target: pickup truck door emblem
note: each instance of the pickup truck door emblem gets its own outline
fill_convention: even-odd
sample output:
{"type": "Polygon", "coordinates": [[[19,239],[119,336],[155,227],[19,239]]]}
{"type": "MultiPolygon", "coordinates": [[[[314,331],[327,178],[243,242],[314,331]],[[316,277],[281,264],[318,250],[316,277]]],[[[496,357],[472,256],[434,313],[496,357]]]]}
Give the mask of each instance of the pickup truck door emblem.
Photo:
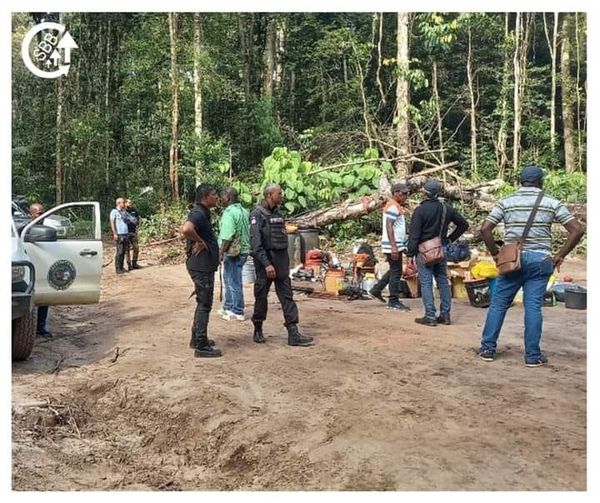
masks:
{"type": "Polygon", "coordinates": [[[49,269],[47,278],[50,285],[57,290],[65,290],[71,286],[75,279],[76,275],[75,267],[72,262],[65,260],[59,260],[54,262],[49,269]]]}

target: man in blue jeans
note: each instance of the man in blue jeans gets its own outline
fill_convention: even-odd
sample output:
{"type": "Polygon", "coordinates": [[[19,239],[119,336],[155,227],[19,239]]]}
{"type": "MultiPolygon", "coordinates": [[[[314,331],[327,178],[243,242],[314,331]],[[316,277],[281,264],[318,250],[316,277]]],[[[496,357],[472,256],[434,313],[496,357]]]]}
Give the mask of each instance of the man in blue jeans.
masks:
{"type": "MultiPolygon", "coordinates": [[[[537,367],[547,363],[547,359],[540,350],[540,342],[542,331],[542,307],[548,281],[555,267],[558,270],[566,255],[577,245],[584,233],[583,227],[569,212],[565,206],[554,198],[544,194],[534,218],[533,224],[522,245],[521,268],[517,271],[499,277],[487,315],[483,331],[479,356],[483,361],[493,361],[497,350],[497,342],[506,313],[519,289],[523,287],[525,364],[529,367],[537,367]],[[565,245],[553,257],[551,243],[551,226],[553,222],[558,222],[566,228],[569,234],[565,245]]],[[[544,173],[542,169],[536,166],[530,166],[523,169],[521,176],[521,188],[515,193],[497,202],[483,224],[481,230],[482,237],[489,251],[496,261],[499,250],[492,234],[494,227],[501,222],[505,223],[505,243],[518,241],[522,237],[524,229],[538,197],[542,190],[544,173]]]]}
{"type": "Polygon", "coordinates": [[[457,240],[468,229],[468,223],[464,217],[451,206],[439,200],[442,189],[441,183],[434,179],[428,179],[423,186],[424,199],[413,213],[410,228],[407,257],[417,257],[416,261],[421,289],[421,294],[426,316],[414,319],[416,323],[428,326],[435,326],[439,323],[447,325],[451,324],[450,312],[451,308],[451,292],[448,280],[446,260],[434,265],[426,266],[418,253],[418,245],[440,235],[444,245],[457,240]],[[439,289],[441,302],[440,309],[440,315],[436,317],[433,290],[433,280],[434,276],[439,289]],[[451,221],[456,227],[448,237],[448,227],[451,221]]]}
{"type": "Polygon", "coordinates": [[[247,259],[250,249],[250,235],[249,212],[240,205],[238,191],[231,186],[223,191],[222,200],[225,207],[220,223],[219,239],[220,243],[220,261],[224,268],[223,280],[225,285],[225,302],[218,312],[226,320],[244,321],[244,300],[242,280],[242,269],[247,259]]]}

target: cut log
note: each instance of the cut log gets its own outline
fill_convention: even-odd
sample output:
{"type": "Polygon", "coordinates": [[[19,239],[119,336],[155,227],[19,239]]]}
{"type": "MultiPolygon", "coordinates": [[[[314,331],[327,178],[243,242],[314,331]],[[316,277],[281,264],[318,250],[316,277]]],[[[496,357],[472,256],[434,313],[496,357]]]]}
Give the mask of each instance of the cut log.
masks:
{"type": "MultiPolygon", "coordinates": [[[[320,227],[337,222],[360,217],[382,208],[389,197],[391,185],[385,176],[381,176],[379,189],[377,193],[357,200],[349,200],[331,207],[315,210],[291,219],[292,223],[302,229],[320,227]]],[[[463,187],[448,184],[444,186],[442,196],[449,199],[460,200],[475,207],[479,211],[489,211],[492,207],[495,200],[490,194],[485,193],[485,189],[491,189],[499,186],[503,181],[495,180],[477,186],[477,188],[469,187],[463,187]]],[[[413,193],[419,192],[429,177],[419,174],[414,174],[401,181],[407,184],[413,193]]]]}
{"type": "MultiPolygon", "coordinates": [[[[390,196],[391,183],[383,174],[380,179],[379,188],[375,194],[358,199],[346,201],[333,206],[312,211],[290,219],[290,222],[302,229],[320,227],[334,223],[364,216],[383,207],[390,196]]],[[[475,185],[465,186],[461,184],[444,184],[442,196],[447,199],[462,201],[480,213],[487,213],[493,208],[496,198],[490,193],[499,188],[504,182],[500,179],[497,179],[475,185]]],[[[411,193],[418,193],[428,179],[427,174],[448,169],[457,163],[448,164],[410,175],[406,179],[397,181],[405,183],[409,186],[411,193]]],[[[587,213],[586,204],[565,204],[570,212],[584,224],[587,220],[587,213]]]]}

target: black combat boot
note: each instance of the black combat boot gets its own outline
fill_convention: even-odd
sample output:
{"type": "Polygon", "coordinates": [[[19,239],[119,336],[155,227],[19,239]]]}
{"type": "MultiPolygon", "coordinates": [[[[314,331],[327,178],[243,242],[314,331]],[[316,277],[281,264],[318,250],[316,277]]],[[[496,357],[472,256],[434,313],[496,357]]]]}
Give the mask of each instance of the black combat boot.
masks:
{"type": "Polygon", "coordinates": [[[218,357],[222,356],[222,352],[218,349],[210,345],[209,341],[205,335],[197,338],[197,344],[195,348],[194,356],[196,357],[203,358],[218,357]]]}
{"type": "Polygon", "coordinates": [[[132,264],[132,269],[141,269],[141,266],[136,262],[138,261],[133,261],[132,264]]]}
{"type": "Polygon", "coordinates": [[[254,326],[253,341],[256,343],[265,343],[266,341],[263,334],[262,328],[263,322],[261,321],[253,321],[254,326]]]}
{"type": "MultiPolygon", "coordinates": [[[[192,349],[196,349],[198,345],[195,338],[193,334],[190,340],[189,347],[192,349]]],[[[215,341],[209,338],[208,340],[208,344],[211,346],[213,346],[215,345],[215,341]]]]}
{"type": "Polygon", "coordinates": [[[297,325],[290,325],[288,328],[288,345],[293,346],[310,346],[313,342],[313,338],[309,336],[305,336],[301,334],[298,330],[297,325]]]}
{"type": "MultiPolygon", "coordinates": [[[[189,342],[189,347],[192,349],[196,349],[198,346],[198,339],[195,334],[195,328],[196,324],[194,319],[194,323],[192,327],[190,343],[189,342]]],[[[209,338],[208,339],[208,343],[211,347],[215,345],[215,341],[209,338]]]]}

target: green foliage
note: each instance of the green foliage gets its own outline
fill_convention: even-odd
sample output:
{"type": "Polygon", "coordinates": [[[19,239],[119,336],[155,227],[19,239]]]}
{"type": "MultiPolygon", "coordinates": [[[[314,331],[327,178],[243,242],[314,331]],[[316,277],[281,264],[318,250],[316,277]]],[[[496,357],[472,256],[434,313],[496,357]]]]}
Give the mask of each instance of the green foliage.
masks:
{"type": "Polygon", "coordinates": [[[347,163],[354,163],[331,170],[322,168],[308,161],[302,161],[300,154],[296,151],[290,151],[284,147],[278,147],[273,150],[272,154],[263,161],[263,180],[260,187],[261,191],[269,183],[276,183],[281,185],[284,192],[284,207],[290,215],[295,214],[316,208],[325,204],[351,197],[360,197],[371,193],[376,190],[383,170],[388,170],[392,167],[387,163],[381,163],[377,160],[379,156],[378,150],[374,148],[367,149],[362,156],[353,156],[347,163]]]}
{"type": "MultiPolygon", "coordinates": [[[[544,178],[544,184],[543,188],[546,193],[554,197],[564,203],[585,203],[587,200],[587,176],[580,172],[567,173],[563,171],[549,171],[544,178]]],[[[514,186],[506,183],[494,192],[494,196],[498,198],[503,198],[513,193],[518,189],[514,186]]]]}
{"type": "Polygon", "coordinates": [[[181,203],[174,203],[158,212],[143,220],[138,232],[140,243],[144,244],[150,241],[168,239],[176,236],[177,229],[182,225],[185,220],[187,213],[187,208],[185,204],[181,203]]]}
{"type": "Polygon", "coordinates": [[[375,212],[360,218],[346,221],[326,226],[323,233],[323,236],[327,242],[328,249],[332,250],[338,253],[348,252],[356,242],[360,241],[377,242],[381,239],[381,212],[375,212]]]}

